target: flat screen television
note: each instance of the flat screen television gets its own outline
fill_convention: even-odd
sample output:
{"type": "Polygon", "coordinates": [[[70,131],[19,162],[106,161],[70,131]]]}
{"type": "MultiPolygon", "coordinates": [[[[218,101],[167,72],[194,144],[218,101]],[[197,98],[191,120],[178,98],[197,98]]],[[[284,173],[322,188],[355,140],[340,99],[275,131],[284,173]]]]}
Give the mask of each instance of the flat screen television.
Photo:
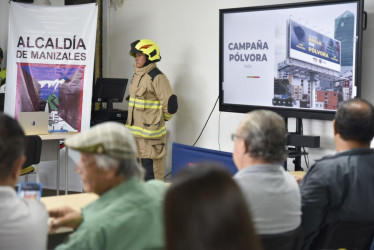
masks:
{"type": "Polygon", "coordinates": [[[112,110],[113,108],[113,102],[122,102],[123,100],[127,85],[128,81],[128,79],[115,78],[97,78],[96,84],[95,84],[93,92],[93,97],[94,101],[106,102],[107,104],[106,109],[108,110],[112,110]]]}
{"type": "Polygon", "coordinates": [[[339,104],[345,100],[360,96],[361,82],[361,66],[362,34],[366,21],[363,9],[363,0],[328,0],[278,5],[250,7],[220,10],[219,101],[219,111],[246,113],[254,109],[270,109],[286,117],[291,117],[326,120],[332,120],[339,104]]]}

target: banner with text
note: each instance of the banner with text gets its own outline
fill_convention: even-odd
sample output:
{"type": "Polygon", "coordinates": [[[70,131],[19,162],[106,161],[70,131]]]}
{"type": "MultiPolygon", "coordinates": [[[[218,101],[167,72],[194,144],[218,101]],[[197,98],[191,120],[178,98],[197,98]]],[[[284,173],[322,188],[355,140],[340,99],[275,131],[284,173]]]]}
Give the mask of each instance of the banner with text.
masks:
{"type": "Polygon", "coordinates": [[[90,118],[93,70],[95,48],[97,17],[97,4],[90,4],[56,7],[31,5],[10,2],[7,72],[7,83],[5,103],[5,112],[17,118],[19,112],[28,112],[43,111],[49,113],[49,130],[58,131],[73,131],[77,132],[90,128],[90,118]]]}

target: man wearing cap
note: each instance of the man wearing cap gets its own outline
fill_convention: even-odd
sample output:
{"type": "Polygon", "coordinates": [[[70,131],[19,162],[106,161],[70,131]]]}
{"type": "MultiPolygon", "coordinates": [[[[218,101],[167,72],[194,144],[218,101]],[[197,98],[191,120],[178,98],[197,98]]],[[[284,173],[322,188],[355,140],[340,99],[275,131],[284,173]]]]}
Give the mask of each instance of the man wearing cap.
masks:
{"type": "Polygon", "coordinates": [[[50,210],[50,216],[54,218],[50,226],[50,232],[55,231],[58,227],[67,226],[77,230],[62,244],[55,249],[160,249],[164,248],[162,218],[162,202],[166,187],[164,183],[156,180],[143,182],[143,171],[137,160],[136,145],[131,133],[123,124],[112,122],[105,122],[94,127],[65,141],[66,146],[80,152],[80,160],[77,166],[77,172],[81,177],[85,191],[97,193],[100,198],[82,209],[81,213],[67,207],[50,210]]]}

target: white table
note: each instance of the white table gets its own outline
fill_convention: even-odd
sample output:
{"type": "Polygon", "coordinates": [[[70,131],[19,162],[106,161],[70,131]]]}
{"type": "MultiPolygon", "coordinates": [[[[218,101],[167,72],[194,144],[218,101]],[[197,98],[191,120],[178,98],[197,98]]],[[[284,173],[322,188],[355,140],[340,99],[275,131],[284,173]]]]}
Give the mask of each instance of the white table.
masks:
{"type": "MultiPolygon", "coordinates": [[[[65,139],[74,135],[78,133],[74,132],[65,132],[63,133],[51,133],[43,135],[38,135],[41,137],[42,141],[51,141],[55,142],[56,146],[57,158],[57,165],[56,186],[56,191],[57,195],[59,195],[60,183],[60,160],[61,162],[60,155],[60,141],[64,141],[65,139]]],[[[65,147],[65,195],[68,194],[68,149],[69,148],[65,147]]]]}

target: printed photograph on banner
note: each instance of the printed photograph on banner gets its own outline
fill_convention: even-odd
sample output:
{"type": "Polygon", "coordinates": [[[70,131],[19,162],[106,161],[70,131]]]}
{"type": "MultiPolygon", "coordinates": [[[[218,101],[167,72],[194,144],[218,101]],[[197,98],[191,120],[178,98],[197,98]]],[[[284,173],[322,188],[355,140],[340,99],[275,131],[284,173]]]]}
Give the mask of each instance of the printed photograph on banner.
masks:
{"type": "Polygon", "coordinates": [[[17,63],[17,85],[15,115],[17,117],[19,112],[28,112],[43,111],[49,113],[49,130],[64,130],[72,132],[80,132],[82,112],[83,87],[85,66],[79,65],[44,64],[22,63],[17,63]]]}

